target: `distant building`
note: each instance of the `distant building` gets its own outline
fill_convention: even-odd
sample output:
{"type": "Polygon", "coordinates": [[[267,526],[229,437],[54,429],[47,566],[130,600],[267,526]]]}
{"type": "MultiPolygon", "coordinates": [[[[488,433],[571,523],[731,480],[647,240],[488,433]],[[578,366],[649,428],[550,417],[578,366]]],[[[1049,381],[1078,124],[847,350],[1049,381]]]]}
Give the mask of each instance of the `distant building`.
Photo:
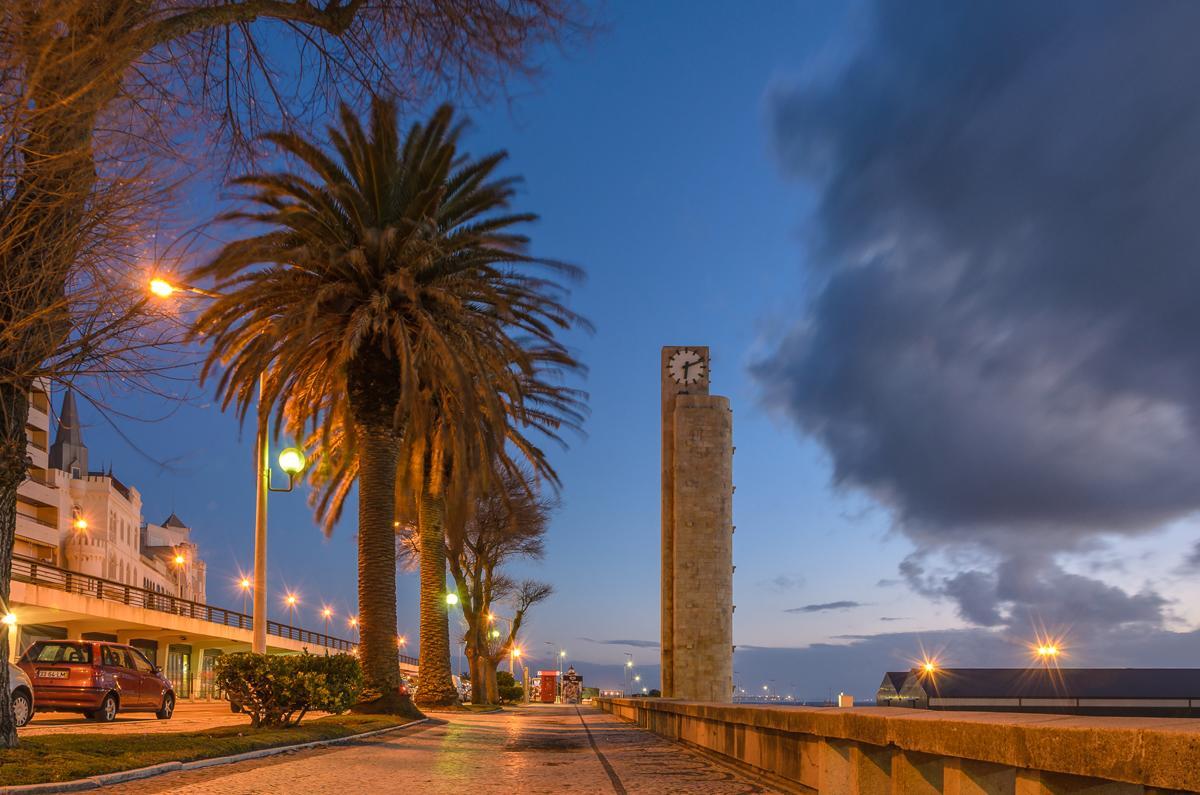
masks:
{"type": "Polygon", "coordinates": [[[877,694],[878,705],[953,710],[1054,713],[1059,714],[1200,717],[1200,669],[1106,669],[1039,667],[1023,669],[988,669],[942,668],[930,673],[914,667],[897,687],[897,672],[886,674],[877,694]]]}
{"type": "Polygon", "coordinates": [[[69,390],[63,396],[52,445],[48,443],[51,422],[49,394],[41,384],[31,395],[27,432],[30,466],[28,478],[18,489],[15,555],[35,559],[64,569],[197,602],[206,601],[206,566],[191,535],[191,529],[173,513],[160,526],[143,520],[141,493],[117,478],[110,467],[108,471],[92,470],[75,399],[69,390]]]}
{"type": "Polygon", "coordinates": [[[910,699],[901,699],[900,692],[906,680],[910,674],[907,670],[899,672],[886,672],[876,695],[875,701],[877,705],[888,706],[915,706],[910,699]]]}

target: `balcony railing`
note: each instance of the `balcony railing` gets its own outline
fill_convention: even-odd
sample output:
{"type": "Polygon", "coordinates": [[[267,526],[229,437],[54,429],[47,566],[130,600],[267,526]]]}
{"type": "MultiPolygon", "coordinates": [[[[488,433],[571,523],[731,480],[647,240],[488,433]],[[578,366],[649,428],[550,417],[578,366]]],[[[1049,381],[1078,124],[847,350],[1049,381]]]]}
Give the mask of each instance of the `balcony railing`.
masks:
{"type": "Polygon", "coordinates": [[[45,527],[57,529],[57,523],[24,513],[18,510],[16,515],[21,518],[45,527]]]}
{"type": "MultiPolygon", "coordinates": [[[[188,600],[147,589],[62,569],[31,558],[14,555],[12,567],[12,578],[17,581],[137,607],[205,621],[224,626],[252,630],[253,620],[250,615],[188,600]]],[[[268,620],[267,634],[282,638],[286,638],[319,647],[348,652],[353,651],[358,646],[354,642],[268,620]]]]}

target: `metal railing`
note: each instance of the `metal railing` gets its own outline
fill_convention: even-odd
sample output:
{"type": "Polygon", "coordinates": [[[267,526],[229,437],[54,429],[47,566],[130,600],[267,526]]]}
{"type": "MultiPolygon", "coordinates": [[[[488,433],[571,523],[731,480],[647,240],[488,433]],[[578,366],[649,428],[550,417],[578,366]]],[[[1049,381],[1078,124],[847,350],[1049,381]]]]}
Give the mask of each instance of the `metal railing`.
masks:
{"type": "MultiPolygon", "coordinates": [[[[12,577],[17,581],[137,607],[252,631],[253,620],[250,615],[157,592],[152,590],[66,570],[35,559],[22,556],[13,556],[12,577]]],[[[267,620],[267,634],[338,651],[351,652],[357,647],[356,643],[324,634],[267,620]]]]}

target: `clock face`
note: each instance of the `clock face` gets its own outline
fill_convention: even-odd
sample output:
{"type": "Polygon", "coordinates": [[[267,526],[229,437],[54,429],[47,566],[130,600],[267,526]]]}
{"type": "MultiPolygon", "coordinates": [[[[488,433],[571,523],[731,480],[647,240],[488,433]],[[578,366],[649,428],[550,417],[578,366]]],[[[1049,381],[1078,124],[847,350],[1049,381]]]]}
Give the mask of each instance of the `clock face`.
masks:
{"type": "Polygon", "coordinates": [[[698,383],[704,378],[706,364],[701,354],[693,349],[682,349],[675,352],[669,359],[667,369],[674,383],[685,385],[698,383]]]}

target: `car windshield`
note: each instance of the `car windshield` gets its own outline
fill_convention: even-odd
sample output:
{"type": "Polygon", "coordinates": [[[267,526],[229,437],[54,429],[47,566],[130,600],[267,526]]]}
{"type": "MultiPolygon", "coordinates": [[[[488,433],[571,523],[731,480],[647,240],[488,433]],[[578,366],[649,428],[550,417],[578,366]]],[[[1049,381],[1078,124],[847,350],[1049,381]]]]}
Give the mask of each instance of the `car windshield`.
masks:
{"type": "Polygon", "coordinates": [[[41,663],[67,663],[88,664],[92,662],[92,648],[90,644],[83,644],[64,642],[48,642],[42,641],[34,644],[26,653],[22,659],[26,662],[41,663]]]}

